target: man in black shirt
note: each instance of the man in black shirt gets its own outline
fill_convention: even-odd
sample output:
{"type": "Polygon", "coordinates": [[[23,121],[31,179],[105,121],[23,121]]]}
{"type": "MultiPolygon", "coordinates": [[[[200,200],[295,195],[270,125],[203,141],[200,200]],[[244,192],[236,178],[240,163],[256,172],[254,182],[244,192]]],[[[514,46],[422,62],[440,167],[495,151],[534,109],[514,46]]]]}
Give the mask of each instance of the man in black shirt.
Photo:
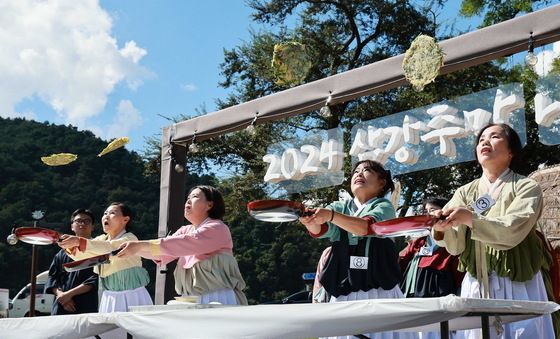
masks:
{"type": "MultiPolygon", "coordinates": [[[[66,272],[63,267],[64,263],[72,262],[72,259],[66,254],[65,250],[60,250],[55,256],[50,267],[48,280],[45,288],[47,293],[52,293],[57,297],[53,304],[51,314],[56,315],[86,313],[98,312],[98,275],[94,273],[92,268],[71,272],[66,272]]],[[[78,236],[86,238],[90,238],[94,227],[94,216],[88,209],[78,209],[71,215],[71,230],[78,236]]]]}

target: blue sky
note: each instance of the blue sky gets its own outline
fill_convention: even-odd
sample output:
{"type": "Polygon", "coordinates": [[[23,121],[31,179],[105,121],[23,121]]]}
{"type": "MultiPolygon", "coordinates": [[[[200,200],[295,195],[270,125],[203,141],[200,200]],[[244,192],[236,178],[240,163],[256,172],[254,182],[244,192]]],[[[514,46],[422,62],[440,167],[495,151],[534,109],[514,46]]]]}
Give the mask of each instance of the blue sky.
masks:
{"type": "MultiPolygon", "coordinates": [[[[153,72],[154,76],[147,80],[141,88],[131,94],[135,104],[142,109],[145,125],[143,136],[149,136],[160,132],[161,128],[172,123],[159,115],[171,118],[184,114],[191,115],[198,109],[203,107],[210,112],[215,110],[214,98],[226,97],[227,91],[217,85],[221,78],[219,65],[223,60],[223,48],[231,49],[250,38],[250,9],[240,1],[223,1],[217,0],[195,1],[145,1],[127,0],[123,1],[101,1],[101,6],[116,18],[113,32],[119,41],[136,40],[149,51],[142,63],[153,72]]],[[[140,145],[133,144],[131,148],[142,148],[143,140],[136,140],[140,145]]],[[[119,100],[116,92],[112,104],[119,100]]],[[[119,89],[126,93],[125,88],[119,89]]]]}
{"type": "Polygon", "coordinates": [[[0,27],[13,27],[0,36],[0,44],[9,47],[0,52],[0,72],[8,75],[0,84],[4,99],[0,98],[0,114],[4,117],[21,117],[58,124],[71,124],[81,130],[88,129],[106,141],[121,136],[129,136],[131,140],[128,149],[140,151],[145,147],[144,138],[155,135],[171,122],[160,116],[175,117],[182,113],[192,115],[197,108],[205,106],[208,111],[215,110],[214,98],[225,97],[226,91],[218,87],[219,65],[223,59],[223,48],[230,49],[250,39],[250,9],[241,1],[150,1],[146,0],[58,1],[17,0],[0,5],[0,27]]]}
{"type": "MultiPolygon", "coordinates": [[[[145,147],[145,138],[156,135],[171,122],[161,116],[176,117],[182,114],[191,115],[202,106],[209,112],[216,110],[214,99],[226,97],[227,91],[217,86],[221,78],[219,65],[223,60],[223,49],[231,49],[250,39],[250,30],[262,29],[250,19],[251,9],[241,0],[161,0],[84,0],[76,1],[54,0],[9,0],[0,2],[0,73],[4,74],[0,82],[0,115],[4,117],[21,117],[58,124],[72,125],[81,130],[87,129],[106,140],[126,135],[132,140],[126,148],[141,152],[145,147]]],[[[439,21],[449,25],[457,14],[459,1],[450,1],[451,5],[442,12],[439,21]]],[[[477,21],[458,20],[459,29],[476,28],[477,21]]],[[[59,150],[66,153],[73,150],[59,150]]]]}

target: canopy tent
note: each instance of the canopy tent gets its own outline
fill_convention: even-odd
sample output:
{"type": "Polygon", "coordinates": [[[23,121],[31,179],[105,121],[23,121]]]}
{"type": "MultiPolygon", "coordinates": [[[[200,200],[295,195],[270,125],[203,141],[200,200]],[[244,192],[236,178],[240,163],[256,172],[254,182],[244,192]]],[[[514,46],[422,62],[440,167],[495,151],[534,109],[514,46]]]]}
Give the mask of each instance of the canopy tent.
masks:
{"type": "MultiPolygon", "coordinates": [[[[407,84],[402,67],[404,54],[393,57],[335,75],[211,113],[174,124],[168,127],[170,134],[163,140],[164,144],[173,143],[184,145],[191,143],[193,137],[196,133],[196,140],[203,140],[245,128],[252,122],[258,111],[258,122],[273,121],[318,109],[324,106],[328,97],[332,96],[331,105],[351,100],[359,97],[373,94],[407,84]]],[[[482,64],[500,57],[508,56],[528,49],[528,39],[532,33],[535,47],[560,40],[560,4],[545,9],[439,42],[444,52],[444,64],[439,74],[445,74],[482,64]]]]}
{"type": "MultiPolygon", "coordinates": [[[[158,232],[159,236],[165,236],[170,231],[176,230],[183,222],[182,208],[184,195],[185,175],[174,170],[175,164],[186,162],[186,145],[192,142],[194,137],[199,141],[243,129],[252,122],[257,113],[259,122],[273,121],[308,112],[324,106],[329,96],[331,105],[394,88],[406,84],[402,66],[403,54],[358,68],[228,108],[174,124],[163,129],[162,144],[160,202],[159,227],[158,232]]],[[[440,42],[445,55],[440,74],[445,74],[484,63],[494,59],[527,50],[529,37],[533,36],[535,47],[560,40],[560,4],[491,26],[440,42]]],[[[171,278],[173,266],[156,274],[156,303],[160,304],[170,299],[173,294],[173,284],[171,278]]]]}
{"type": "Polygon", "coordinates": [[[439,330],[439,322],[448,322],[450,330],[481,327],[481,317],[489,316],[490,331],[494,330],[496,324],[526,319],[550,313],[560,309],[560,305],[550,302],[514,301],[510,300],[467,299],[450,295],[442,298],[385,299],[319,304],[266,305],[246,306],[196,305],[145,306],[132,308],[132,312],[122,313],[72,315],[30,318],[0,319],[0,333],[7,338],[81,338],[95,335],[119,327],[124,329],[135,338],[171,339],[178,338],[297,338],[356,334],[396,330],[404,332],[423,330],[439,330]]]}

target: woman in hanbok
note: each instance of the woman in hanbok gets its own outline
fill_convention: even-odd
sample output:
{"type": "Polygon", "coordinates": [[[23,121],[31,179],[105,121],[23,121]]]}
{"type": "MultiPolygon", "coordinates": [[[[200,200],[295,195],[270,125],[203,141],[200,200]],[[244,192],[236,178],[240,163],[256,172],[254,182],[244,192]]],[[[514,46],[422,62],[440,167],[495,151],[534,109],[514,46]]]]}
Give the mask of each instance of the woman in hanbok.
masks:
{"type": "MultiPolygon", "coordinates": [[[[537,182],[512,171],[509,167],[521,151],[522,145],[516,132],[508,124],[490,124],[481,130],[476,139],[476,158],[482,169],[482,177],[459,188],[446,206],[441,210],[434,212],[435,217],[446,216],[445,220],[437,222],[433,228],[433,236],[439,246],[444,246],[451,254],[460,255],[460,269],[466,271],[461,288],[461,297],[541,301],[549,300],[543,277],[548,279],[548,271],[544,269],[550,259],[546,254],[544,245],[536,233],[537,222],[541,214],[543,203],[543,197],[541,189],[537,182]]],[[[492,338],[536,338],[551,339],[555,337],[551,315],[545,315],[536,318],[505,324],[503,332],[499,335],[491,329],[492,338]]],[[[459,331],[458,338],[481,338],[480,330],[459,331]]]]}
{"type": "MultiPolygon", "coordinates": [[[[103,291],[99,305],[99,313],[127,312],[129,306],[154,305],[146,287],[150,280],[148,272],[143,268],[141,259],[138,255],[127,258],[118,258],[113,256],[109,262],[94,267],[94,272],[98,274],[103,291]]],[[[64,235],[62,241],[58,243],[60,247],[67,249],[71,258],[78,260],[109,253],[119,248],[124,242],[138,239],[130,230],[132,223],[132,210],[124,203],[114,202],[107,207],[101,219],[103,228],[105,234],[99,236],[93,239],[88,239],[83,237],[64,235]]]]}
{"type": "MultiPolygon", "coordinates": [[[[439,247],[430,235],[416,238],[410,241],[407,247],[400,252],[400,265],[403,272],[403,279],[400,286],[406,298],[419,298],[440,297],[458,293],[464,274],[457,271],[458,261],[458,257],[450,255],[444,247],[439,247]]],[[[437,197],[425,199],[423,204],[425,213],[428,214],[441,209],[447,203],[446,199],[437,197]]]]}
{"type": "Polygon", "coordinates": [[[139,255],[153,260],[160,265],[179,259],[174,274],[176,292],[185,297],[196,297],[198,302],[202,304],[216,303],[227,304],[247,304],[247,299],[242,291],[246,285],[239,270],[238,264],[233,254],[233,243],[229,227],[221,220],[225,214],[225,204],[221,193],[214,187],[201,185],[193,188],[189,193],[186,200],[184,211],[184,216],[191,223],[180,228],[172,235],[159,239],[139,241],[131,241],[122,245],[122,249],[117,256],[122,259],[139,255]]]}
{"type": "MultiPolygon", "coordinates": [[[[343,201],[336,201],[324,208],[314,209],[313,215],[301,217],[300,222],[305,226],[312,237],[319,238],[328,238],[332,243],[331,252],[320,275],[320,283],[330,296],[330,302],[347,301],[369,299],[404,298],[399,286],[401,275],[398,260],[398,251],[392,239],[377,237],[369,226],[375,222],[395,218],[395,209],[385,195],[394,188],[390,173],[379,163],[370,160],[356,162],[351,180],[351,188],[354,198],[343,201]]],[[[381,332],[367,334],[371,338],[395,339],[400,338],[416,338],[416,333],[381,332]]],[[[351,334],[346,338],[354,338],[351,334]]]]}

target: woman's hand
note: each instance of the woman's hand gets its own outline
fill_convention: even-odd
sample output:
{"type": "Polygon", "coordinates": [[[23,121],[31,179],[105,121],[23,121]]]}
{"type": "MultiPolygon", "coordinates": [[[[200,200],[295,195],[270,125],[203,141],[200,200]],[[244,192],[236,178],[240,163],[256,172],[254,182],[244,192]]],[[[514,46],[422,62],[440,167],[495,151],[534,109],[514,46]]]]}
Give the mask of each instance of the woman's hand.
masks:
{"type": "Polygon", "coordinates": [[[436,231],[443,232],[448,231],[451,227],[455,227],[462,224],[472,228],[472,219],[473,213],[470,209],[463,207],[452,207],[447,209],[435,211],[431,213],[434,217],[439,218],[445,217],[445,219],[439,221],[434,224],[433,227],[436,231]]]}
{"type": "MultiPolygon", "coordinates": [[[[321,221],[323,220],[319,213],[319,210],[326,210],[321,208],[316,209],[306,209],[304,215],[298,219],[310,232],[316,234],[320,232],[321,226],[325,221],[321,221]]],[[[330,210],[329,211],[330,214],[330,210]]]]}
{"type": "Polygon", "coordinates": [[[312,217],[314,218],[314,221],[320,225],[330,221],[332,221],[331,218],[334,212],[333,210],[322,208],[317,208],[314,213],[312,217]]]}
{"type": "Polygon", "coordinates": [[[138,255],[138,253],[142,250],[143,244],[137,241],[130,241],[124,243],[120,246],[119,251],[116,255],[117,257],[122,258],[129,258],[138,255]]]}
{"type": "Polygon", "coordinates": [[[333,214],[333,210],[322,208],[318,208],[314,209],[308,209],[304,212],[313,213],[308,216],[303,216],[299,218],[300,222],[306,226],[319,225],[323,224],[329,221],[332,221],[331,218],[333,214]]]}
{"type": "Polygon", "coordinates": [[[79,247],[80,243],[79,237],[66,234],[65,234],[61,236],[62,241],[61,239],[58,243],[57,241],[58,246],[64,249],[79,247]]]}

